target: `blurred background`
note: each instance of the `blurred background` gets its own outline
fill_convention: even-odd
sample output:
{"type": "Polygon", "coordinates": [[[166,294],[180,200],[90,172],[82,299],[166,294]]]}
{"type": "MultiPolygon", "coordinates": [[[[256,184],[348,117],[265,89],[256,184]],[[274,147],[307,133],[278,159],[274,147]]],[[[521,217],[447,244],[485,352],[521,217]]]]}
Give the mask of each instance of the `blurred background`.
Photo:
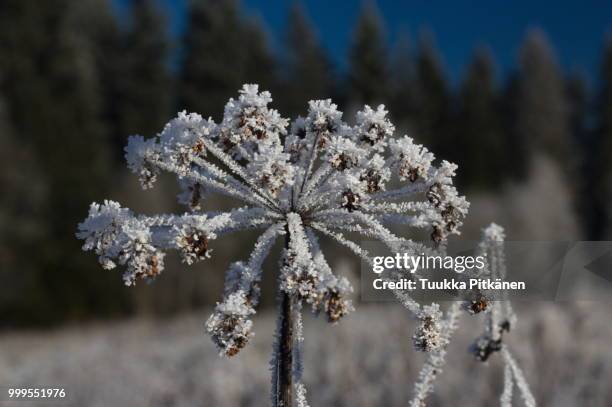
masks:
{"type": "MultiPolygon", "coordinates": [[[[459,164],[458,184],[473,205],[463,233],[469,239],[477,239],[480,229],[492,221],[506,226],[509,240],[604,240],[612,234],[609,203],[612,182],[612,25],[612,4],[600,1],[432,2],[359,1],[161,0],[0,0],[0,383],[32,384],[60,376],[87,389],[92,406],[132,402],[99,392],[98,381],[112,382],[111,370],[126,353],[111,355],[122,345],[143,357],[118,366],[131,388],[158,389],[135,404],[183,405],[211,396],[216,405],[262,405],[266,399],[267,355],[272,317],[264,312],[259,347],[229,362],[219,361],[201,329],[209,307],[221,298],[224,271],[230,261],[249,255],[235,249],[252,243],[255,235],[246,234],[217,241],[212,259],[187,269],[174,257],[154,284],[125,288],[117,271],[102,271],[92,253],[84,253],[74,235],[91,202],[110,198],[140,213],[183,211],[176,203],[175,179],[163,179],[153,190],[142,191],[123,161],[123,147],[130,134],[154,135],[180,109],[220,118],[227,98],[235,96],[242,83],[258,83],[273,93],[274,105],[285,118],[305,113],[309,99],[332,97],[348,115],[365,104],[385,103],[399,131],[430,147],[437,156],[459,164]],[[203,389],[195,379],[214,366],[219,382],[237,374],[235,387],[203,389]],[[98,365],[97,373],[87,384],[75,365],[98,365]],[[137,375],[163,365],[172,367],[152,374],[151,380],[136,379],[137,375]],[[25,344],[37,357],[15,356],[25,344]],[[142,340],[152,346],[141,355],[137,350],[142,340]],[[167,352],[176,342],[185,345],[173,354],[167,352]],[[255,370],[264,378],[249,383],[255,370]]],[[[523,345],[528,377],[535,382],[535,394],[544,405],[612,405],[610,389],[596,387],[601,380],[609,382],[612,356],[604,338],[612,339],[605,313],[589,330],[584,327],[587,311],[578,304],[548,304],[537,312],[528,312],[523,334],[534,341],[523,345]],[[560,364],[546,368],[559,372],[545,380],[533,352],[551,347],[560,364]],[[582,362],[589,378],[573,378],[570,367],[582,362]],[[563,385],[570,389],[559,396],[555,391],[563,385]]],[[[329,384],[343,367],[356,373],[315,396],[316,405],[401,405],[410,392],[396,390],[394,375],[415,374],[418,364],[411,364],[410,324],[397,307],[357,304],[357,315],[333,335],[323,322],[312,322],[312,337],[326,334],[331,344],[346,340],[371,320],[388,314],[388,341],[400,347],[363,366],[355,361],[364,348],[386,347],[379,337],[359,339],[339,356],[317,348],[325,339],[315,340],[313,360],[341,360],[305,379],[329,384]],[[376,390],[362,404],[341,394],[365,379],[376,390]]],[[[469,377],[475,399],[487,404],[501,379],[496,375],[469,377]]],[[[334,245],[331,263],[356,277],[359,264],[334,245]]],[[[268,266],[263,309],[273,304],[274,260],[268,266]]],[[[442,406],[460,396],[456,390],[432,401],[442,406]]],[[[211,200],[210,207],[224,208],[227,202],[211,200]]]]}

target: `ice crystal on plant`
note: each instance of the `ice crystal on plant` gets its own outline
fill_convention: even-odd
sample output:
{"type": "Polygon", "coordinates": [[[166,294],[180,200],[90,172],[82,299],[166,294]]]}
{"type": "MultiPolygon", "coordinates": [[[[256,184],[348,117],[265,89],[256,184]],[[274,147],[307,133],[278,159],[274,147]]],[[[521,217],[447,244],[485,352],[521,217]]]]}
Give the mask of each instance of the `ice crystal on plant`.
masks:
{"type": "Polygon", "coordinates": [[[236,354],[245,346],[252,335],[252,322],[249,317],[256,312],[251,305],[245,292],[239,290],[229,294],[223,302],[217,304],[212,314],[206,323],[206,328],[211,335],[213,340],[220,350],[221,354],[228,356],[232,356],[236,354]]]}
{"type": "Polygon", "coordinates": [[[397,155],[398,163],[398,172],[401,180],[408,180],[411,182],[415,182],[426,175],[430,168],[434,159],[434,155],[423,146],[415,144],[411,138],[407,137],[391,141],[391,150],[397,155]]]}
{"type": "Polygon", "coordinates": [[[88,218],[79,227],[78,237],[85,240],[83,250],[94,250],[99,257],[99,261],[104,269],[114,269],[117,263],[126,266],[123,278],[126,285],[133,285],[137,279],[152,279],[162,272],[164,267],[163,261],[165,254],[157,250],[153,244],[151,231],[145,220],[133,217],[129,210],[121,207],[117,202],[105,201],[103,205],[92,203],[88,218]]]}
{"type": "Polygon", "coordinates": [[[439,308],[439,304],[435,304],[424,306],[419,316],[419,325],[416,332],[413,337],[413,341],[416,349],[421,351],[428,352],[439,349],[442,344],[440,321],[442,317],[442,313],[439,308]]]}
{"type": "Polygon", "coordinates": [[[393,134],[395,130],[394,126],[387,117],[388,111],[386,110],[384,105],[379,105],[375,111],[369,106],[366,105],[362,111],[358,112],[356,117],[357,125],[356,131],[358,140],[362,143],[366,143],[375,148],[376,150],[383,151],[386,146],[389,139],[393,134]]]}
{"type": "Polygon", "coordinates": [[[146,140],[141,136],[134,136],[129,138],[128,143],[125,149],[125,157],[129,168],[139,176],[140,183],[144,189],[152,188],[157,179],[160,170],[149,163],[159,158],[159,152],[155,139],[146,140]]]}

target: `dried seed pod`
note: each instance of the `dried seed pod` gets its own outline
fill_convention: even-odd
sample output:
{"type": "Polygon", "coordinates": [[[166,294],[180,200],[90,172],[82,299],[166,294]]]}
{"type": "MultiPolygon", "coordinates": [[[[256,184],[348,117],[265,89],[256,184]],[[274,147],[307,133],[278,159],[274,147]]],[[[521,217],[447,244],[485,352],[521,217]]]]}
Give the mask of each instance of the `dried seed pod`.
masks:
{"type": "Polygon", "coordinates": [[[433,230],[430,236],[433,242],[437,244],[441,243],[444,238],[444,234],[442,230],[439,226],[438,227],[437,225],[433,227],[433,230]]]}
{"type": "Polygon", "coordinates": [[[430,203],[436,207],[437,207],[441,204],[442,200],[442,195],[441,197],[442,191],[441,192],[442,189],[441,184],[438,183],[434,183],[429,189],[427,193],[426,192],[426,196],[430,203]]]}
{"type": "Polygon", "coordinates": [[[387,130],[377,123],[373,123],[368,127],[368,132],[361,137],[361,141],[365,142],[373,146],[384,139],[386,135],[387,130]]]}
{"type": "Polygon", "coordinates": [[[256,312],[253,308],[246,295],[241,289],[227,296],[223,302],[217,304],[213,313],[206,323],[206,328],[213,340],[222,355],[230,357],[236,355],[248,342],[252,335],[252,322],[249,317],[256,312]]]}
{"type": "Polygon", "coordinates": [[[419,324],[415,333],[412,338],[416,350],[426,352],[437,350],[441,347],[443,342],[441,334],[440,323],[442,314],[437,304],[433,304],[428,306],[424,306],[419,317],[419,324]]]}
{"type": "Polygon", "coordinates": [[[193,231],[190,233],[185,235],[178,243],[181,249],[183,259],[187,264],[191,264],[196,261],[205,259],[210,257],[209,241],[207,236],[201,232],[193,231]]]}
{"type": "Polygon", "coordinates": [[[500,351],[502,348],[502,343],[501,338],[497,340],[494,340],[486,336],[482,336],[477,339],[470,348],[471,353],[475,356],[476,359],[482,362],[487,361],[490,356],[494,353],[500,351]]]}
{"type": "Polygon", "coordinates": [[[342,195],[341,207],[346,209],[350,212],[361,209],[361,199],[359,194],[355,193],[351,190],[346,190],[342,195]]]}
{"type": "Polygon", "coordinates": [[[334,323],[338,322],[341,318],[348,314],[352,308],[350,302],[337,292],[333,291],[327,295],[325,301],[325,311],[327,315],[329,323],[334,323]]]}
{"type": "Polygon", "coordinates": [[[355,158],[348,154],[343,152],[335,156],[331,161],[331,166],[335,169],[339,171],[344,171],[348,169],[353,168],[356,164],[355,158]]]}
{"type": "Polygon", "coordinates": [[[486,310],[488,306],[488,301],[485,301],[487,300],[483,298],[475,301],[472,301],[470,308],[473,314],[479,313],[486,310]]]}
{"type": "Polygon", "coordinates": [[[381,174],[377,171],[373,169],[369,169],[362,173],[360,177],[360,181],[365,182],[366,186],[366,191],[371,194],[378,192],[382,189],[382,178],[381,174]]]}
{"type": "Polygon", "coordinates": [[[506,332],[510,332],[511,326],[511,324],[509,320],[505,320],[501,323],[500,324],[500,333],[506,332]]]}

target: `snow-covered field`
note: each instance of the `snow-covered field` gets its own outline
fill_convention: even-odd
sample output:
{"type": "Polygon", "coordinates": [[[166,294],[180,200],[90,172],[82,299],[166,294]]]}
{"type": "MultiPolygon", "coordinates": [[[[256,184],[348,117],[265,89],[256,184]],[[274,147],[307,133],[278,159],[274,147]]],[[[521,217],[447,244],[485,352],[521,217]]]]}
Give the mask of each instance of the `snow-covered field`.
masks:
{"type": "MultiPolygon", "coordinates": [[[[264,312],[255,319],[255,339],[236,357],[229,360],[220,358],[202,326],[209,311],[168,320],[138,320],[70,327],[51,332],[6,333],[0,336],[0,386],[58,386],[66,389],[69,402],[48,405],[101,406],[264,406],[268,404],[269,381],[268,364],[274,321],[273,314],[264,312]]],[[[413,350],[411,337],[414,326],[402,309],[394,304],[371,305],[359,304],[357,311],[336,326],[329,326],[322,319],[306,318],[305,381],[311,406],[406,406],[412,390],[412,385],[424,357],[413,350]]],[[[508,338],[508,342],[522,367],[540,406],[612,406],[612,330],[606,308],[596,304],[564,305],[539,303],[526,306],[517,305],[519,325],[508,338]]],[[[503,383],[498,354],[487,365],[476,361],[465,352],[471,341],[480,331],[475,317],[465,316],[457,337],[451,344],[447,365],[429,401],[432,406],[495,406],[503,383]]],[[[0,401],[0,405],[25,406],[24,402],[12,403],[0,401]]],[[[521,405],[516,392],[515,405],[521,405]]]]}

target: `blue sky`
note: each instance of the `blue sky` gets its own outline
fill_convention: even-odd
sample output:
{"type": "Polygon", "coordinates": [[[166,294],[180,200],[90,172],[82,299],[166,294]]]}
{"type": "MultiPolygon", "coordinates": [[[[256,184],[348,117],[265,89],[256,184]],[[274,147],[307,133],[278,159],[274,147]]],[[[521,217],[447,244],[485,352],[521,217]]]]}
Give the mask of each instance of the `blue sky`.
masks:
{"type": "MultiPolygon", "coordinates": [[[[401,31],[407,33],[414,42],[423,29],[433,32],[449,76],[455,81],[460,78],[475,47],[479,45],[486,45],[491,49],[501,74],[509,72],[515,65],[518,48],[527,30],[532,27],[540,27],[546,32],[564,69],[569,72],[575,71],[583,73],[592,80],[597,73],[600,54],[605,36],[612,31],[612,1],[592,0],[575,1],[481,0],[477,1],[447,0],[420,1],[378,0],[376,3],[385,21],[389,46],[393,45],[401,31]]],[[[350,45],[352,30],[362,7],[363,1],[303,0],[302,3],[315,27],[319,37],[339,69],[345,69],[347,51],[350,45]]],[[[286,14],[293,1],[287,0],[241,0],[247,13],[258,18],[264,23],[276,50],[282,43],[282,36],[286,27],[286,14]]],[[[189,0],[158,0],[167,11],[174,35],[180,34],[184,27],[186,5],[189,0]]],[[[114,0],[119,3],[126,3],[130,0],[114,0]]]]}

